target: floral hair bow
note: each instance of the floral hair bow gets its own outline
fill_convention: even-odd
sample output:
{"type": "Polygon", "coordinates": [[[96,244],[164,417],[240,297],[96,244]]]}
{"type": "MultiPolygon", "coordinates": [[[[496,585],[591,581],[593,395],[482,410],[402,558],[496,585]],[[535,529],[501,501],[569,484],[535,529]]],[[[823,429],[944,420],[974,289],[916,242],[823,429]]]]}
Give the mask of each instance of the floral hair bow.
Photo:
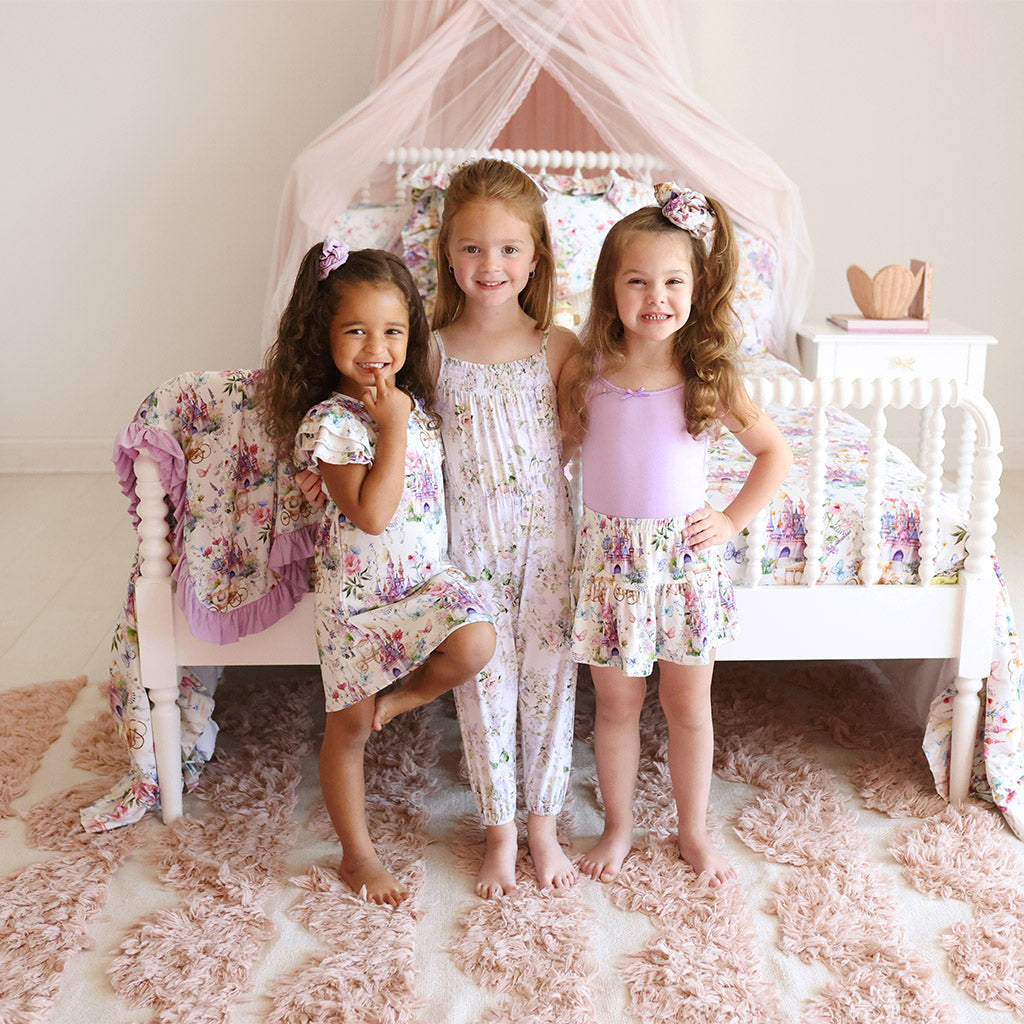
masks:
{"type": "Polygon", "coordinates": [[[686,231],[694,238],[704,243],[706,253],[710,253],[713,245],[716,219],[704,194],[667,182],[655,184],[654,189],[656,202],[661,206],[663,215],[673,224],[686,231]]]}
{"type": "Polygon", "coordinates": [[[319,258],[318,281],[324,281],[332,271],[346,262],[350,251],[346,244],[334,238],[329,238],[324,241],[319,258]]]}

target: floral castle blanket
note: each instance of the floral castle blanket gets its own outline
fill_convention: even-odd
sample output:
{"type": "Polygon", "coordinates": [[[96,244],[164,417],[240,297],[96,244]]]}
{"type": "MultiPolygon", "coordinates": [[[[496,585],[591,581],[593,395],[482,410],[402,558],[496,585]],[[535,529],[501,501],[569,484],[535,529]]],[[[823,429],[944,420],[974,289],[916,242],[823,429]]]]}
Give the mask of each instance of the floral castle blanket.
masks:
{"type": "MultiPolygon", "coordinates": [[[[251,399],[258,371],[187,373],[157,388],[117,439],[114,461],[133,516],[136,505],[133,459],[141,447],[155,455],[169,499],[169,531],[176,560],[177,597],[196,635],[222,644],[266,627],[290,610],[309,585],[306,566],[319,513],[308,505],[294,482],[291,460],[276,460],[256,421],[251,399]]],[[[1001,576],[990,667],[971,791],[996,803],[1015,832],[1024,838],[1024,803],[1019,796],[1024,780],[1024,659],[1001,576]]],[[[146,691],[139,680],[133,589],[139,570],[137,561],[131,571],[125,608],[113,632],[110,703],[131,758],[131,771],[109,796],[82,811],[85,827],[98,831],[134,821],[159,802],[146,691]]],[[[867,430],[859,421],[830,410],[827,497],[820,583],[857,586],[866,486],[867,430]]],[[[797,584],[803,572],[806,465],[811,426],[807,410],[774,408],[769,411],[793,447],[796,459],[793,471],[768,509],[767,544],[761,567],[764,585],[797,584]]],[[[891,447],[886,462],[887,493],[882,514],[882,583],[897,585],[917,580],[922,474],[902,452],[891,447]]],[[[185,669],[181,677],[182,757],[186,788],[193,786],[214,745],[215,729],[211,717],[216,674],[185,669]]],[[[709,501],[724,506],[746,478],[750,456],[728,435],[710,449],[709,501]]],[[[950,499],[942,507],[934,586],[955,583],[965,556],[965,516],[950,499]]],[[[951,686],[932,702],[923,746],[940,791],[946,791],[952,714],[951,686]]],[[[746,540],[741,536],[725,546],[724,556],[737,585],[742,586],[747,562],[746,540]]],[[[766,376],[796,372],[772,356],[752,355],[747,372],[766,376]]]]}
{"type": "MultiPolygon", "coordinates": [[[[307,563],[312,551],[312,533],[322,514],[310,506],[295,483],[291,459],[278,460],[257,419],[252,397],[259,371],[185,373],[161,385],[149,396],[115,442],[114,464],[137,525],[134,458],[144,448],[155,458],[168,499],[168,536],[171,544],[176,597],[197,637],[215,643],[228,643],[265,628],[285,615],[309,588],[307,563]]],[[[109,690],[110,706],[130,756],[130,771],[108,796],[82,811],[84,827],[94,832],[133,822],[160,802],[147,693],[139,678],[134,586],[141,570],[137,556],[129,577],[126,604],[113,632],[109,690]]],[[[182,763],[186,788],[192,788],[213,749],[216,728],[212,720],[213,694],[219,675],[216,670],[183,668],[178,702],[182,718],[182,763]]]]}

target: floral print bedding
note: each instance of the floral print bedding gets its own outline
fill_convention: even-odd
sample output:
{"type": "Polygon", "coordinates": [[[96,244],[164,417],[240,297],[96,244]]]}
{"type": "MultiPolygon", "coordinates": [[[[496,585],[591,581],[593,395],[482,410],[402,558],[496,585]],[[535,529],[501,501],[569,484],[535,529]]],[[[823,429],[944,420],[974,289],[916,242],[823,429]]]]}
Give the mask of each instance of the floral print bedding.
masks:
{"type": "MultiPolygon", "coordinates": [[[[577,298],[589,294],[593,270],[606,232],[617,221],[637,208],[654,203],[653,186],[613,172],[596,176],[544,174],[537,179],[548,196],[545,205],[556,268],[556,299],[561,309],[577,308],[577,298]]],[[[340,239],[352,248],[381,247],[402,257],[412,273],[430,315],[436,291],[435,242],[443,208],[444,192],[454,168],[443,165],[426,165],[412,171],[408,178],[411,201],[377,205],[353,205],[337,217],[328,230],[328,236],[340,239]]],[[[776,255],[770,244],[734,224],[740,254],[737,281],[737,311],[743,350],[750,354],[778,351],[773,325],[775,295],[776,255]]]]}
{"type": "MultiPolygon", "coordinates": [[[[1024,838],[1024,798],[1020,796],[1024,775],[1024,658],[1003,578],[995,565],[999,585],[990,674],[986,683],[983,722],[972,773],[971,792],[996,803],[1017,835],[1024,838]]],[[[829,410],[823,549],[819,564],[820,584],[858,585],[867,474],[868,428],[841,410],[829,410]]],[[[808,457],[812,423],[808,410],[771,407],[768,411],[794,449],[794,467],[768,509],[766,549],[761,561],[762,585],[799,584],[807,570],[804,557],[808,457]]],[[[924,475],[903,452],[890,445],[886,459],[880,547],[881,585],[917,583],[924,475]]],[[[935,571],[930,585],[955,585],[965,557],[966,516],[952,497],[944,495],[940,506],[935,571]]],[[[709,502],[717,508],[724,508],[744,481],[751,459],[731,435],[725,435],[709,452],[709,502]]],[[[953,693],[951,684],[932,703],[924,739],[924,750],[940,792],[947,793],[953,693]]],[[[725,559],[735,583],[742,586],[748,565],[746,531],[724,546],[725,559]]],[[[747,359],[745,370],[748,375],[770,377],[797,372],[773,356],[763,355],[747,359]]]]}

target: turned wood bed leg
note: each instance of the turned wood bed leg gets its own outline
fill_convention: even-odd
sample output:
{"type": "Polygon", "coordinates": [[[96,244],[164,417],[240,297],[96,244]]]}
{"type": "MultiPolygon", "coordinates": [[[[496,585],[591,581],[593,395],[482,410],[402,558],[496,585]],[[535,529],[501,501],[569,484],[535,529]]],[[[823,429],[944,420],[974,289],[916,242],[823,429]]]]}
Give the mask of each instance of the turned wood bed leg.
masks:
{"type": "Polygon", "coordinates": [[[980,696],[983,680],[980,676],[969,677],[958,676],[955,681],[955,692],[953,697],[949,784],[949,802],[955,804],[961,803],[968,798],[974,756],[975,744],[981,713],[980,696]]]}
{"type": "Polygon", "coordinates": [[[999,456],[1001,450],[999,426],[991,406],[981,394],[970,388],[958,389],[958,401],[969,424],[965,429],[976,441],[976,455],[971,490],[970,519],[962,577],[963,599],[953,707],[949,781],[949,800],[958,804],[968,797],[976,740],[982,711],[983,685],[992,668],[992,630],[997,608],[997,584],[993,564],[997,506],[1001,466],[999,456]]]}
{"type": "Polygon", "coordinates": [[[135,589],[140,675],[151,702],[152,737],[159,785],[163,822],[170,824],[182,815],[182,783],[180,725],[180,714],[177,704],[179,675],[175,653],[171,567],[168,557],[171,550],[167,537],[165,493],[156,462],[143,450],[135,458],[136,492],[138,497],[140,570],[135,589]]]}

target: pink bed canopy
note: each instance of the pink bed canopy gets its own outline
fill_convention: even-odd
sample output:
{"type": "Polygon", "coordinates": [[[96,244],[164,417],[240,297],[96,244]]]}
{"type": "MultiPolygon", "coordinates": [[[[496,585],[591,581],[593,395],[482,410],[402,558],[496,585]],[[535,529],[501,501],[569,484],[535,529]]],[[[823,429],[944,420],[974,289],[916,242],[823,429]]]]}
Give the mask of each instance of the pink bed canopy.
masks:
{"type": "Polygon", "coordinates": [[[761,149],[729,128],[693,92],[682,73],[675,0],[383,0],[377,44],[376,87],[301,153],[292,165],[283,195],[264,326],[264,345],[272,340],[302,255],[369,181],[372,197],[387,202],[394,193],[393,171],[381,164],[387,152],[396,147],[504,148],[611,151],[654,155],[676,180],[719,197],[740,224],[773,244],[777,255],[775,335],[783,348],[791,344],[792,328],[806,307],[811,277],[810,247],[796,187],[761,149]]]}

